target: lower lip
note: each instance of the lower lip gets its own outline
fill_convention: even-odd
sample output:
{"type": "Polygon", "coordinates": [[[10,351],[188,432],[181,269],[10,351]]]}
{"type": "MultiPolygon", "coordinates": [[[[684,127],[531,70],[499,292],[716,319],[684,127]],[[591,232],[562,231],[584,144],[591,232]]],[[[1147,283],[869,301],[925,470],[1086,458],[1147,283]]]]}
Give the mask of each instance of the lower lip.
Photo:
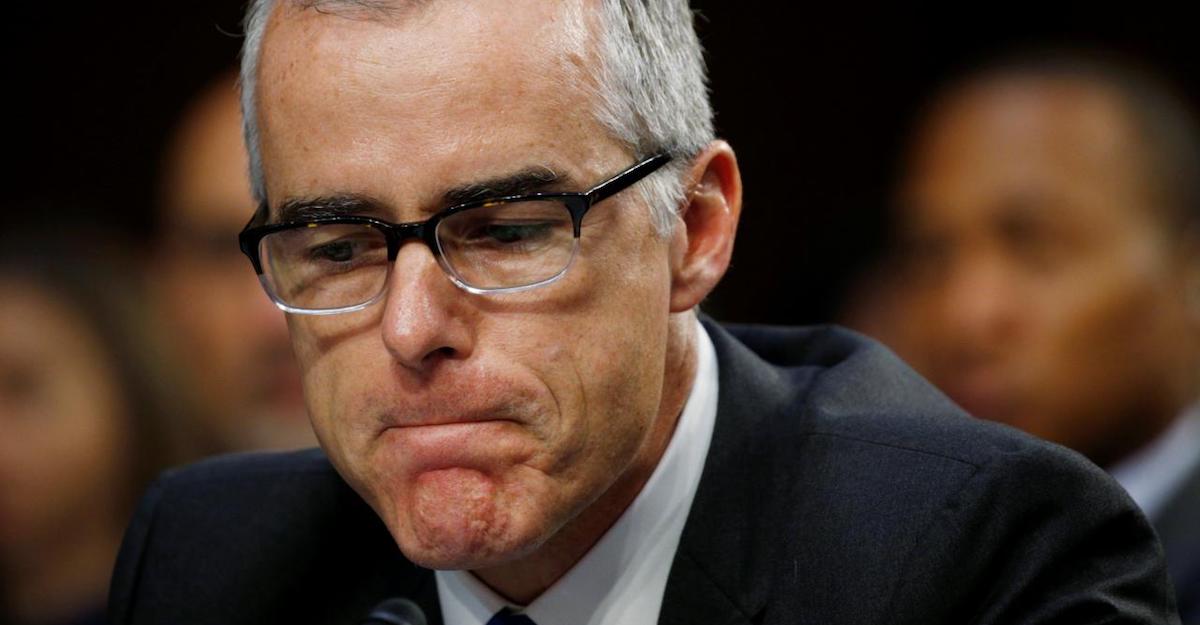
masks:
{"type": "Polygon", "coordinates": [[[513,436],[521,426],[517,423],[504,420],[489,420],[485,421],[441,424],[390,427],[383,432],[382,438],[390,449],[401,457],[404,464],[419,471],[426,471],[457,467],[484,467],[495,463],[498,457],[507,455],[506,450],[511,447],[513,436]]]}

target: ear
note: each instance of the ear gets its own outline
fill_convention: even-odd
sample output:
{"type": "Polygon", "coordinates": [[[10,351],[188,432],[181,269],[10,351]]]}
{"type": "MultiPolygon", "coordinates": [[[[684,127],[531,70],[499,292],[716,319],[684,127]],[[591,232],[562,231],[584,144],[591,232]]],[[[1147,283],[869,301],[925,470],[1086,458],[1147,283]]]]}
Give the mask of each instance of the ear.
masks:
{"type": "Polygon", "coordinates": [[[688,183],[684,203],[680,208],[670,244],[672,282],[670,312],[682,312],[694,308],[709,294],[726,272],[730,261],[742,203],[742,187],[739,168],[732,148],[725,141],[714,141],[695,158],[685,179],[688,183]]]}

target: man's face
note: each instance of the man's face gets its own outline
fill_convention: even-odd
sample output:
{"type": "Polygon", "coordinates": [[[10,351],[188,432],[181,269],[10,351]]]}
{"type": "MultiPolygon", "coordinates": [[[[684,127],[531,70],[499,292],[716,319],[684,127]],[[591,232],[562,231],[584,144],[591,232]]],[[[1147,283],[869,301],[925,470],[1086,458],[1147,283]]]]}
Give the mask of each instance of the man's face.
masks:
{"type": "Polygon", "coordinates": [[[315,443],[305,414],[299,376],[291,350],[283,314],[273,306],[246,265],[236,243],[237,233],[253,213],[236,88],[232,75],[203,95],[183,119],[170,153],[162,190],[162,233],[159,256],[154,261],[156,295],[177,340],[181,358],[201,400],[207,402],[203,415],[222,445],[233,448],[294,448],[315,443]]]}
{"type": "MultiPolygon", "coordinates": [[[[326,317],[290,316],[289,322],[318,439],[339,471],[379,514],[409,559],[434,568],[479,568],[529,554],[635,469],[645,469],[645,440],[658,421],[664,384],[677,384],[666,371],[670,280],[667,242],[653,236],[647,208],[632,188],[594,207],[584,220],[579,258],[560,281],[528,292],[477,296],[454,287],[422,243],[406,243],[394,264],[386,300],[363,311],[326,317]]],[[[397,222],[420,221],[446,206],[447,190],[547,167],[561,177],[549,190],[583,190],[632,164],[635,157],[608,137],[594,121],[585,88],[590,49],[569,4],[527,1],[513,3],[433,2],[381,22],[282,7],[273,14],[264,43],[259,92],[266,178],[273,210],[287,200],[342,195],[370,198],[381,218],[397,222]]]]}
{"type": "Polygon", "coordinates": [[[899,352],[973,414],[1010,424],[1077,449],[1101,463],[1111,462],[1148,438],[1179,410],[1185,397],[1196,333],[1187,320],[1183,262],[1173,252],[1153,203],[1140,143],[1119,101],[1104,89],[1079,81],[1011,78],[973,86],[943,104],[921,133],[901,195],[901,222],[908,269],[897,316],[908,324],[911,335],[896,345],[899,352]]]}

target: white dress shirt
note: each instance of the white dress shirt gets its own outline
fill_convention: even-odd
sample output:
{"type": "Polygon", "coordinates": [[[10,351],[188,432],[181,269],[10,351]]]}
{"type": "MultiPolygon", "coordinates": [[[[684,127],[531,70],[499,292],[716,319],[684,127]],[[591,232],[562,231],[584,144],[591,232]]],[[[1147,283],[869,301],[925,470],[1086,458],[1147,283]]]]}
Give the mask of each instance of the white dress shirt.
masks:
{"type": "Polygon", "coordinates": [[[716,355],[710,338],[697,320],[696,324],[698,363],[695,381],[665,453],[645,486],[625,512],[580,561],[544,593],[527,606],[512,606],[467,571],[435,571],[437,588],[445,625],[483,625],[499,610],[507,605],[530,617],[537,625],[654,625],[658,619],[670,569],[700,478],[711,440],[717,409],[718,381],[716,355]]]}
{"type": "Polygon", "coordinates": [[[1109,473],[1123,486],[1147,517],[1154,520],[1165,505],[1200,461],[1200,404],[1196,404],[1183,415],[1167,430],[1151,443],[1111,468],[1109,473]]]}

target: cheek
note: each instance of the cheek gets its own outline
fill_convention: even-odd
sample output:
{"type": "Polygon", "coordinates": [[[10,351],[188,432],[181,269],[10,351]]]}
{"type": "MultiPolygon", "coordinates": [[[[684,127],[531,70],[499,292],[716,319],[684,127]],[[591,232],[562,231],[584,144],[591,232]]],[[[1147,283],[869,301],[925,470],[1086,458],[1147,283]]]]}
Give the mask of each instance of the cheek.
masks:
{"type": "Polygon", "coordinates": [[[1147,373],[1153,376],[1163,343],[1159,331],[1164,301],[1152,278],[1128,266],[1098,271],[1088,279],[1061,286],[1056,298],[1047,295],[1040,311],[1044,322],[1038,335],[1031,343],[1033,348],[1027,373],[1030,383],[1041,387],[1042,401],[1057,412],[1091,412],[1094,419],[1130,400],[1129,395],[1144,392],[1147,373]]]}
{"type": "MultiPolygon", "coordinates": [[[[347,462],[355,456],[354,450],[363,444],[362,438],[370,412],[362,404],[372,377],[382,374],[375,364],[386,353],[382,348],[372,349],[370,333],[362,332],[342,335],[333,331],[346,326],[330,324],[331,318],[289,316],[288,323],[295,355],[301,372],[305,406],[320,445],[348,479],[354,478],[346,473],[353,468],[347,462]]],[[[341,321],[354,321],[355,313],[350,313],[341,321]]]]}
{"type": "MultiPolygon", "coordinates": [[[[65,367],[53,373],[57,378],[35,411],[17,424],[17,431],[5,433],[21,444],[5,450],[14,455],[7,459],[6,466],[13,470],[6,499],[11,496],[17,505],[13,528],[6,528],[0,534],[28,532],[26,540],[39,533],[51,538],[59,532],[74,532],[79,524],[101,524],[118,521],[119,503],[127,493],[129,468],[122,459],[130,457],[125,449],[125,409],[112,381],[99,372],[65,367]]],[[[1,509],[12,502],[0,502],[1,509]]]]}
{"type": "Polygon", "coordinates": [[[229,273],[197,268],[177,267],[167,275],[160,298],[171,313],[171,319],[180,332],[180,339],[187,342],[189,352],[199,354],[198,369],[235,367],[239,365],[237,355],[246,338],[247,321],[244,317],[243,295],[246,289],[231,290],[229,273]]]}
{"type": "MultiPolygon", "coordinates": [[[[637,324],[614,320],[589,326],[590,334],[580,336],[577,341],[556,351],[556,357],[570,359],[571,383],[579,388],[578,401],[564,408],[563,420],[564,438],[570,442],[559,450],[560,461],[575,463],[571,474],[590,486],[615,479],[626,467],[642,444],[650,422],[657,415],[661,395],[665,342],[654,334],[635,331],[630,328],[651,324],[654,313],[648,306],[642,309],[631,303],[623,307],[625,314],[641,319],[637,324]]],[[[666,324],[666,313],[659,313],[664,328],[666,324]]]]}

